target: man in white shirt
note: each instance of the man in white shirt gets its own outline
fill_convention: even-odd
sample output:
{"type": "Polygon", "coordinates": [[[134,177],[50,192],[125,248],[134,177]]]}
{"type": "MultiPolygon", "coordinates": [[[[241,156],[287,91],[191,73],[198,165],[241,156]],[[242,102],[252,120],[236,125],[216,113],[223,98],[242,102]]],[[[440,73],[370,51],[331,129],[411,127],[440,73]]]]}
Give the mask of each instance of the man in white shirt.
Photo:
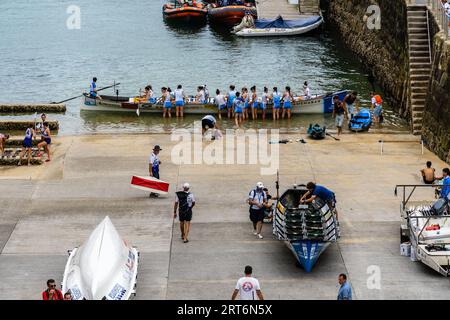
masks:
{"type": "Polygon", "coordinates": [[[260,300],[264,300],[264,298],[260,288],[259,282],[256,278],[252,277],[252,266],[246,266],[244,271],[245,275],[244,277],[240,278],[237,282],[235,289],[232,295],[232,300],[236,300],[237,295],[239,294],[241,300],[256,300],[257,296],[260,300]]]}
{"type": "MultiPolygon", "coordinates": [[[[160,151],[162,150],[159,145],[155,145],[151,154],[149,158],[149,175],[157,179],[160,179],[159,171],[159,167],[161,163],[161,162],[158,156],[160,151]]],[[[155,193],[150,193],[149,197],[158,197],[159,195],[155,193]]]]}
{"type": "Polygon", "coordinates": [[[304,84],[303,88],[305,99],[309,99],[311,98],[310,89],[308,85],[307,81],[305,81],[304,84]]]}

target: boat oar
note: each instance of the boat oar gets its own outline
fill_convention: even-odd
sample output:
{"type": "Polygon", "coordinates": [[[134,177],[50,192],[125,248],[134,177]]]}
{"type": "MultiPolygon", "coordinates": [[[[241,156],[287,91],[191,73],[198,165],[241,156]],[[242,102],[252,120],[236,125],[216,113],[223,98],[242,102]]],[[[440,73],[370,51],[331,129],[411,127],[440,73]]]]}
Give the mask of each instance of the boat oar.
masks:
{"type": "Polygon", "coordinates": [[[326,135],[332,137],[334,140],[339,141],[340,141],[340,139],[335,137],[327,132],[326,135]]]}
{"type": "MultiPolygon", "coordinates": [[[[51,102],[51,104],[59,104],[76,99],[81,97],[85,94],[83,94],[76,96],[62,101],[56,102],[51,102]]],[[[114,87],[120,85],[120,83],[118,83],[105,87],[98,89],[97,88],[97,92],[114,87]]]]}

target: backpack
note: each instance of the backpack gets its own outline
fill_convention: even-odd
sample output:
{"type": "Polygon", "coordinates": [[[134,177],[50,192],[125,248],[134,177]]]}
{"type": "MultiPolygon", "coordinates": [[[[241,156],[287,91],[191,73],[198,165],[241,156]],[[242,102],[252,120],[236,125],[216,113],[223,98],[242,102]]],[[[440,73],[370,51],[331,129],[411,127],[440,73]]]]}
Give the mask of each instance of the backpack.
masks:
{"type": "Polygon", "coordinates": [[[189,206],[187,199],[190,194],[190,192],[187,193],[183,191],[178,191],[180,192],[176,192],[179,202],[179,213],[181,214],[185,214],[189,212],[191,208],[189,206]]]}

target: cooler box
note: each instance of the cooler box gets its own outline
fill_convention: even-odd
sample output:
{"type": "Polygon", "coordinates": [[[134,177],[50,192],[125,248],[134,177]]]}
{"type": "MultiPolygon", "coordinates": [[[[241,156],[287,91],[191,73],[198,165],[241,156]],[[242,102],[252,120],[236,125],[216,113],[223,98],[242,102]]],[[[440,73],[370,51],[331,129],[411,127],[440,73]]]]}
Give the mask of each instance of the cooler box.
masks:
{"type": "Polygon", "coordinates": [[[400,244],[400,254],[403,256],[410,256],[411,254],[411,243],[407,242],[400,244]]]}

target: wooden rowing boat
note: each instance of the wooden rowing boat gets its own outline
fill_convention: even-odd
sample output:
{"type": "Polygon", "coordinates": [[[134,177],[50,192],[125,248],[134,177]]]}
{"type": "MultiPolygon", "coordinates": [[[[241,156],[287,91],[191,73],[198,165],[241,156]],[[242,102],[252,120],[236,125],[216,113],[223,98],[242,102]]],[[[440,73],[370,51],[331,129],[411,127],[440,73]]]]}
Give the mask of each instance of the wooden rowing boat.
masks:
{"type": "MultiPolygon", "coordinates": [[[[159,102],[155,104],[150,103],[134,102],[134,98],[119,96],[112,96],[102,95],[102,100],[92,98],[88,94],[84,94],[83,102],[81,106],[81,110],[90,111],[119,112],[135,112],[139,107],[139,113],[156,113],[161,114],[163,111],[163,104],[159,102]]],[[[313,96],[309,99],[301,96],[294,97],[291,112],[293,114],[319,114],[330,113],[333,111],[332,98],[335,95],[339,96],[341,102],[347,93],[347,90],[342,91],[313,96]]],[[[193,96],[189,96],[185,104],[184,109],[184,114],[209,114],[217,112],[217,106],[213,98],[209,99],[208,103],[203,103],[197,102],[193,96]]],[[[266,110],[268,114],[272,114],[272,104],[269,103],[266,110]]]]}

